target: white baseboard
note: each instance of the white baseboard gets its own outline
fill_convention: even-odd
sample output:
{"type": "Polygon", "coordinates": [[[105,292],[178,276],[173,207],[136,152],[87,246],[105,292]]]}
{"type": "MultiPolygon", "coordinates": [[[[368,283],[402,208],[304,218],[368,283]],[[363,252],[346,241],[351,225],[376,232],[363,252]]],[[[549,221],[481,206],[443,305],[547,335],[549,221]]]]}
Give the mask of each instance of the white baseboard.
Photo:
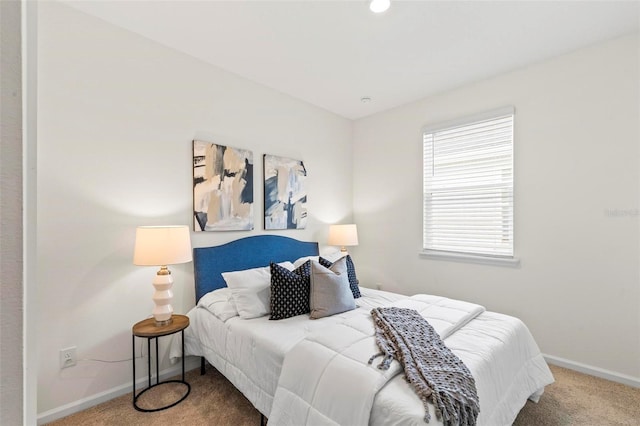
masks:
{"type": "Polygon", "coordinates": [[[546,361],[550,364],[580,372],[586,374],[605,379],[633,387],[640,388],[640,378],[635,377],[596,367],[569,360],[551,355],[543,354],[546,361]]]}
{"type": "MultiPolygon", "coordinates": [[[[132,384],[128,383],[111,389],[79,400],[45,412],[38,415],[37,420],[38,425],[45,424],[84,410],[115,398],[132,392],[132,384]]],[[[181,373],[181,364],[179,363],[159,372],[161,381],[177,375],[181,373]]],[[[200,357],[187,357],[185,360],[185,371],[190,371],[200,366],[200,357]]],[[[148,381],[148,377],[144,377],[137,380],[135,384],[139,385],[148,381]]]]}

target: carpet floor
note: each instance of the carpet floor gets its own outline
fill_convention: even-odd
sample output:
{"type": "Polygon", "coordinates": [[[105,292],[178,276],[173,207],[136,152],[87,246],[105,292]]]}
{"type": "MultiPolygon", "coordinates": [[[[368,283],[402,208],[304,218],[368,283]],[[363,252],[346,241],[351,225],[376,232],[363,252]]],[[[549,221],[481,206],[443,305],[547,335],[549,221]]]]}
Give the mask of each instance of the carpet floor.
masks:
{"type": "MultiPolygon", "coordinates": [[[[200,377],[198,369],[188,372],[186,379],[191,385],[191,392],[183,402],[169,409],[152,413],[139,412],[132,407],[132,394],[125,395],[48,424],[57,426],[78,425],[174,425],[259,426],[260,415],[246,398],[217,371],[209,366],[206,375],[200,377]]],[[[517,426],[600,426],[609,425],[640,426],[640,389],[626,386],[559,367],[551,366],[556,382],[547,387],[539,403],[527,402],[513,424],[517,426]]],[[[137,402],[140,407],[150,407],[179,399],[186,389],[182,384],[166,384],[144,393],[137,402]]]]}

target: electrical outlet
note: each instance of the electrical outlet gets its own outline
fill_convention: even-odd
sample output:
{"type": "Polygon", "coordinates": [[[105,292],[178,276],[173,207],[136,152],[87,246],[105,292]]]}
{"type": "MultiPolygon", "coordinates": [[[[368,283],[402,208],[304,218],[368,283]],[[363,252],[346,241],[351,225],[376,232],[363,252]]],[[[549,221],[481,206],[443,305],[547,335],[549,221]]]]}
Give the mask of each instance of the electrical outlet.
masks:
{"type": "Polygon", "coordinates": [[[75,366],[77,364],[76,351],[77,348],[75,346],[67,348],[60,350],[60,368],[63,369],[69,367],[75,366]]]}

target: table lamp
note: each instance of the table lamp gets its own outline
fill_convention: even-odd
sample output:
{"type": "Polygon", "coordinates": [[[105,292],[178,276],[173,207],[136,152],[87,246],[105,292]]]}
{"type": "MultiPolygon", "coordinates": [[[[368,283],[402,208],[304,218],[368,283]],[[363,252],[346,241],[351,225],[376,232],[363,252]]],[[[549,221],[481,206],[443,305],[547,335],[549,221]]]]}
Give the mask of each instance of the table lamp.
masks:
{"type": "Polygon", "coordinates": [[[190,231],[188,226],[139,226],[136,230],[136,235],[133,264],[141,266],[159,266],[160,268],[152,283],[155,288],[153,298],[155,305],[153,312],[156,326],[170,325],[173,312],[172,302],[173,294],[172,290],[173,280],[167,265],[186,263],[192,261],[192,252],[190,238],[190,231]]]}
{"type": "Polygon", "coordinates": [[[342,225],[330,225],[329,229],[328,244],[331,245],[341,246],[341,253],[345,254],[347,253],[346,246],[354,246],[358,245],[357,225],[353,224],[346,224],[342,225]]]}

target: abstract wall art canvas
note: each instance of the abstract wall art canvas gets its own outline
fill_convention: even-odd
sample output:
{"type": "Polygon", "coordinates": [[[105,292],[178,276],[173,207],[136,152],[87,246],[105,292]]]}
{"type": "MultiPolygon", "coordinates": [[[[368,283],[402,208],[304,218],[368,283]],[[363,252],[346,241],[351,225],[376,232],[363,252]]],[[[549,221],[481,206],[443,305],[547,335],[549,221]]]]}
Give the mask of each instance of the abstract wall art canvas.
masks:
{"type": "Polygon", "coordinates": [[[307,172],[302,161],[273,155],[264,155],[264,222],[265,230],[294,229],[305,229],[307,220],[307,198],[305,183],[307,172]]]}
{"type": "Polygon", "coordinates": [[[254,228],[253,202],[254,198],[253,189],[253,153],[249,150],[240,149],[218,144],[193,140],[193,188],[194,210],[194,231],[223,231],[250,230],[254,228]]]}

